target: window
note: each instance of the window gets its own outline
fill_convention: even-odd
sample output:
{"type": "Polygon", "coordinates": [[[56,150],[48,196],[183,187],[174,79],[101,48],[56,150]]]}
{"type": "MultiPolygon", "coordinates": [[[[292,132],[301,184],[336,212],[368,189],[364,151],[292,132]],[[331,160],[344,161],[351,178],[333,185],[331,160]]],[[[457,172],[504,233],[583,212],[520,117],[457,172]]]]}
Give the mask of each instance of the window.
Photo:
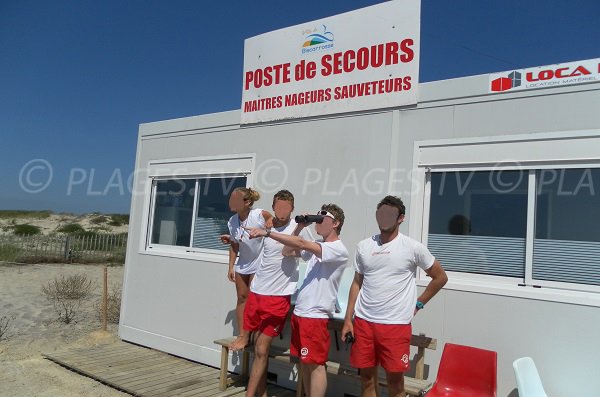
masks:
{"type": "Polygon", "coordinates": [[[231,192],[237,187],[246,186],[246,177],[227,177],[223,178],[211,177],[207,178],[155,180],[154,199],[155,203],[152,224],[151,244],[155,244],[224,251],[228,251],[228,246],[221,243],[218,235],[228,233],[227,222],[233,214],[229,209],[228,202],[231,192]]]}
{"type": "Polygon", "coordinates": [[[149,162],[145,171],[148,178],[146,202],[147,217],[142,229],[146,231],[146,237],[141,241],[140,250],[145,253],[185,258],[196,258],[221,263],[228,261],[227,254],[229,247],[220,241],[219,236],[228,233],[227,222],[233,214],[229,209],[229,195],[238,187],[252,186],[253,153],[234,155],[154,160],[149,162]]]}
{"type": "Polygon", "coordinates": [[[564,169],[555,168],[536,170],[512,170],[432,172],[430,178],[430,207],[427,246],[447,271],[516,278],[522,283],[570,288],[578,288],[582,285],[600,286],[600,228],[598,224],[600,217],[600,168],[586,168],[564,169]],[[526,245],[528,237],[533,241],[533,253],[531,263],[531,280],[526,280],[527,260],[526,245]],[[534,216],[529,216],[527,209],[529,200],[534,202],[534,216]],[[527,220],[531,218],[533,234],[527,237],[527,220]],[[533,183],[533,197],[529,197],[529,183],[533,183]]]}
{"type": "Polygon", "coordinates": [[[543,299],[555,296],[565,300],[579,299],[576,291],[600,293],[600,154],[596,149],[600,143],[600,131],[581,131],[492,138],[455,139],[417,142],[415,147],[416,175],[425,182],[424,188],[411,199],[411,217],[422,213],[422,218],[412,218],[410,226],[411,235],[423,241],[449,273],[450,280],[463,288],[481,291],[496,285],[499,293],[521,293],[519,287],[534,287],[523,294],[533,293],[543,299]]]}

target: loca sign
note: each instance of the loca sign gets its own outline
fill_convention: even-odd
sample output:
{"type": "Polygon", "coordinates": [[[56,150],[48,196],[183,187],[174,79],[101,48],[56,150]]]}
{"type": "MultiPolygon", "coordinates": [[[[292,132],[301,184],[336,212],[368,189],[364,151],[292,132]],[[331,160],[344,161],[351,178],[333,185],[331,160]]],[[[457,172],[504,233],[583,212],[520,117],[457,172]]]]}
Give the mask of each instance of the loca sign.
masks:
{"type": "Polygon", "coordinates": [[[578,84],[600,81],[600,58],[587,60],[562,64],[517,70],[493,74],[490,75],[489,88],[489,92],[500,92],[533,89],[578,84]]]}

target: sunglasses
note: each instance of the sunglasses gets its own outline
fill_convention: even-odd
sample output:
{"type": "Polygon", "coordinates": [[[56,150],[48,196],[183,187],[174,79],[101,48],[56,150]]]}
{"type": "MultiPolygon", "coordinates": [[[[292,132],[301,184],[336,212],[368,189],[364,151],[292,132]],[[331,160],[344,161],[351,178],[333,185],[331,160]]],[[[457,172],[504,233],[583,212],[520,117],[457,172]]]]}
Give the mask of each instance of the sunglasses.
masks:
{"type": "Polygon", "coordinates": [[[334,220],[336,220],[335,216],[329,212],[325,210],[321,210],[316,213],[324,217],[329,217],[334,220]]]}

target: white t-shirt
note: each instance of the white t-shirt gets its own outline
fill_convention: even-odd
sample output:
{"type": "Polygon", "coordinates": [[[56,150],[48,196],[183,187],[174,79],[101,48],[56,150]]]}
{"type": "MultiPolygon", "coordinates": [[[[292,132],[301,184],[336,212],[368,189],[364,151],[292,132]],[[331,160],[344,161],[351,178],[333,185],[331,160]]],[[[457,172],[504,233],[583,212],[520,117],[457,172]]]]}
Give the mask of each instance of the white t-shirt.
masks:
{"type": "MultiPolygon", "coordinates": [[[[295,292],[299,276],[298,271],[298,257],[284,257],[282,253],[284,246],[283,244],[271,238],[265,238],[263,252],[262,261],[251,283],[250,290],[255,293],[262,295],[271,295],[282,296],[291,295],[295,292]]],[[[298,224],[292,219],[288,224],[280,227],[273,227],[271,231],[291,235],[298,224]]],[[[309,241],[314,241],[308,228],[303,228],[300,233],[300,237],[309,241]]]]}
{"type": "Polygon", "coordinates": [[[397,237],[385,244],[380,244],[379,234],[361,241],[357,247],[355,262],[355,270],[364,276],[362,286],[358,295],[355,310],[355,315],[370,322],[385,324],[409,324],[412,320],[416,303],[417,295],[415,276],[417,266],[425,270],[430,268],[433,264],[435,259],[426,247],[417,241],[399,233],[397,237]]]}
{"type": "Polygon", "coordinates": [[[319,258],[315,255],[306,251],[301,251],[302,258],[307,261],[306,276],[297,296],[294,314],[298,316],[312,318],[331,318],[335,310],[336,299],[340,281],[349,257],[348,251],[340,239],[332,242],[317,242],[321,245],[322,251],[322,258],[319,258]]]}
{"type": "Polygon", "coordinates": [[[238,214],[233,215],[228,221],[228,225],[230,236],[235,242],[239,244],[239,255],[235,267],[236,272],[242,274],[253,274],[257,270],[262,258],[264,239],[260,238],[249,239],[248,231],[243,227],[252,227],[265,228],[265,221],[262,215],[262,209],[252,209],[246,219],[241,222],[238,214]]]}

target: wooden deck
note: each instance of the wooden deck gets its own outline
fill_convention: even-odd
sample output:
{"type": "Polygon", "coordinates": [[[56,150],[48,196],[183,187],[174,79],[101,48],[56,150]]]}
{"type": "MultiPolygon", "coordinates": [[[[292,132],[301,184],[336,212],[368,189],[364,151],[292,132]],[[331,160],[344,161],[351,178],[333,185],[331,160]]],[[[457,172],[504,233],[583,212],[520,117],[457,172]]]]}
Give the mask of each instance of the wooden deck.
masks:
{"type": "MultiPolygon", "coordinates": [[[[207,396],[220,397],[245,395],[245,386],[236,381],[224,391],[219,391],[219,369],[213,368],[165,353],[129,343],[120,341],[114,344],[97,346],[98,347],[75,349],[60,353],[44,354],[44,357],[72,370],[129,394],[146,397],[155,396],[188,396],[207,396]]],[[[272,385],[268,385],[268,397],[295,397],[295,392],[272,385]]]]}

